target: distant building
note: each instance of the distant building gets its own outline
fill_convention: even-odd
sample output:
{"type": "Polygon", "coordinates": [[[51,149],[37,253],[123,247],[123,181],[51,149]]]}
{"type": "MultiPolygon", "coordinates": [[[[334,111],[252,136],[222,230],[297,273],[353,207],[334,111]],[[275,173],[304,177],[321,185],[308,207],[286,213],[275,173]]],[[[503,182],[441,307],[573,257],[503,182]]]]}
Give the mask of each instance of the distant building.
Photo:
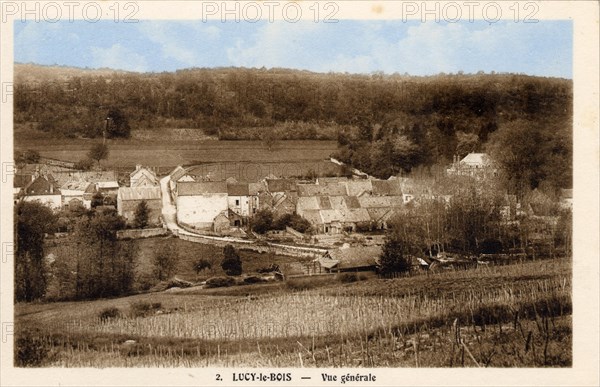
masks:
{"type": "Polygon", "coordinates": [[[91,200],[93,195],[96,190],[93,183],[77,180],[75,181],[70,181],[64,184],[60,188],[63,208],[67,209],[79,206],[89,209],[91,208],[91,200]]]}
{"type": "Polygon", "coordinates": [[[316,274],[320,273],[337,272],[347,272],[376,271],[379,264],[379,261],[382,250],[382,246],[357,246],[355,247],[344,247],[337,249],[328,251],[325,255],[314,260],[312,266],[311,271],[316,274]]]}
{"type": "Polygon", "coordinates": [[[181,166],[177,166],[169,175],[169,185],[172,192],[176,190],[176,184],[179,182],[194,182],[195,178],[191,175],[181,166]]]}
{"type": "Polygon", "coordinates": [[[149,210],[148,218],[149,224],[160,224],[160,219],[162,208],[161,190],[160,187],[122,187],[118,189],[117,202],[117,212],[122,216],[130,223],[135,219],[135,213],[138,206],[142,201],[145,201],[149,210]]]}
{"type": "Polygon", "coordinates": [[[572,209],[573,205],[573,190],[571,189],[561,189],[560,192],[560,203],[562,208],[568,209],[572,209]]]}
{"type": "Polygon", "coordinates": [[[136,165],[136,169],[130,174],[130,187],[151,187],[159,185],[159,181],[154,171],[148,168],[144,167],[140,165],[136,165]]]}
{"type": "Polygon", "coordinates": [[[60,190],[55,186],[56,184],[53,179],[44,176],[40,176],[36,178],[20,191],[24,201],[37,201],[49,207],[54,210],[59,210],[62,206],[62,198],[60,190]]]}
{"type": "Polygon", "coordinates": [[[228,205],[229,211],[238,216],[230,216],[231,225],[238,227],[247,224],[249,218],[253,216],[259,209],[259,194],[261,187],[260,185],[245,183],[227,183],[228,205]]]}
{"type": "Polygon", "coordinates": [[[197,228],[197,229],[212,230],[217,216],[228,211],[228,194],[226,182],[187,182],[181,181],[176,184],[175,189],[173,193],[177,209],[177,219],[179,223],[197,228]]]}
{"type": "Polygon", "coordinates": [[[497,167],[491,157],[485,153],[470,153],[461,160],[458,156],[454,156],[453,164],[446,170],[448,175],[465,175],[479,178],[494,177],[498,175],[497,167]]]}

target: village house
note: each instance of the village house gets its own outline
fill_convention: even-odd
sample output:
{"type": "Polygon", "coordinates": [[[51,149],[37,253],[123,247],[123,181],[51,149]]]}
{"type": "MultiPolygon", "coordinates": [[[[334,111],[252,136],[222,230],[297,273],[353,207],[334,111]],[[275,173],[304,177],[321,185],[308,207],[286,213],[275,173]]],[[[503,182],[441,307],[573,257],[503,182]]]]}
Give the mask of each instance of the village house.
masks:
{"type": "Polygon", "coordinates": [[[159,185],[159,181],[157,177],[155,172],[148,168],[144,167],[140,165],[136,165],[136,169],[130,174],[130,187],[151,187],[159,185]]]}
{"type": "Polygon", "coordinates": [[[230,211],[239,216],[239,218],[232,220],[232,226],[239,227],[246,224],[249,218],[256,213],[259,207],[258,198],[258,192],[250,192],[250,183],[231,183],[227,185],[228,203],[228,207],[230,211]]]}
{"type": "Polygon", "coordinates": [[[169,187],[171,192],[174,192],[176,188],[176,184],[179,182],[193,182],[195,181],[194,177],[187,172],[182,166],[177,166],[169,175],[169,187]]]}
{"type": "Polygon", "coordinates": [[[62,199],[62,206],[66,209],[81,207],[89,209],[91,208],[91,199],[96,190],[94,184],[89,182],[75,180],[73,181],[69,181],[62,185],[60,188],[62,199]]]}
{"type": "Polygon", "coordinates": [[[359,224],[370,222],[370,217],[367,210],[361,207],[357,198],[353,196],[301,196],[298,200],[296,207],[296,213],[308,220],[315,231],[322,234],[338,234],[347,231],[356,231],[359,224]]]}
{"type": "Polygon", "coordinates": [[[493,177],[498,176],[498,171],[496,166],[490,156],[485,153],[470,153],[462,159],[455,155],[452,164],[446,171],[448,176],[455,175],[465,175],[480,178],[493,177]]]}
{"type": "Polygon", "coordinates": [[[296,181],[292,179],[265,179],[262,183],[262,187],[256,187],[255,190],[258,188],[258,193],[257,191],[259,210],[267,209],[272,210],[276,217],[286,214],[291,214],[295,211],[298,198],[298,191],[296,181]]]}
{"type": "Polygon", "coordinates": [[[20,195],[24,201],[37,201],[49,207],[54,210],[60,210],[62,206],[62,198],[60,190],[56,186],[56,182],[51,177],[39,176],[27,185],[27,186],[22,189],[20,195]]]}
{"type": "Polygon", "coordinates": [[[226,182],[189,182],[181,181],[176,184],[175,189],[173,193],[177,209],[177,219],[179,223],[203,230],[212,230],[214,227],[215,218],[221,214],[228,212],[228,199],[227,186],[226,182]]]}
{"type": "Polygon", "coordinates": [[[141,202],[145,201],[148,208],[148,220],[149,224],[154,225],[160,224],[160,220],[162,208],[161,192],[160,187],[120,187],[118,191],[117,200],[117,208],[118,214],[122,216],[130,223],[135,219],[135,212],[141,202]]]}

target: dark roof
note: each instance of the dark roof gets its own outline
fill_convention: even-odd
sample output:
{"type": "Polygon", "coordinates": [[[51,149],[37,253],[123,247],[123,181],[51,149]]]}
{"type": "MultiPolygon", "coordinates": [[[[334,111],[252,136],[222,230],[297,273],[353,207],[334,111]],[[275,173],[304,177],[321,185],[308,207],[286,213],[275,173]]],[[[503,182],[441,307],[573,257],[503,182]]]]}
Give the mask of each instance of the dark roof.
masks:
{"type": "Polygon", "coordinates": [[[224,182],[177,182],[177,192],[178,196],[194,196],[208,194],[222,193],[226,194],[228,192],[227,188],[227,184],[224,182]]]}
{"type": "Polygon", "coordinates": [[[298,186],[299,196],[347,196],[347,189],[345,184],[341,183],[328,183],[326,184],[299,184],[298,186]]]}
{"type": "Polygon", "coordinates": [[[60,194],[60,190],[53,186],[53,183],[48,180],[47,178],[40,176],[33,181],[24,188],[25,194],[30,195],[53,195],[60,194]]]}
{"type": "Polygon", "coordinates": [[[227,191],[228,195],[233,196],[247,196],[250,194],[249,189],[249,184],[247,183],[234,183],[230,184],[227,184],[227,191]]]}
{"type": "Polygon", "coordinates": [[[274,193],[272,192],[277,192],[296,191],[296,186],[295,181],[291,179],[266,179],[267,187],[269,192],[274,193]]]}
{"type": "Polygon", "coordinates": [[[373,195],[390,196],[397,196],[402,195],[402,190],[398,181],[396,180],[373,180],[371,181],[373,188],[373,195]]]}
{"type": "Polygon", "coordinates": [[[15,174],[14,177],[13,183],[13,187],[18,188],[22,188],[26,186],[33,181],[33,175],[31,174],[15,174]]]}
{"type": "Polygon", "coordinates": [[[372,266],[377,266],[382,250],[381,246],[358,246],[354,247],[342,248],[334,250],[330,250],[328,253],[331,259],[338,261],[337,268],[344,269],[372,266]]]}

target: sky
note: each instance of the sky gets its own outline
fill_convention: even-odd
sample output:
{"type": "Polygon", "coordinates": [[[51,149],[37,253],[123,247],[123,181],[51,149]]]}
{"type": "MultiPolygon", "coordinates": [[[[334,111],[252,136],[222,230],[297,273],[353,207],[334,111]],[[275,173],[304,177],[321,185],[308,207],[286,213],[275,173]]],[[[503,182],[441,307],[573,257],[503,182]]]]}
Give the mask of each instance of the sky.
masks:
{"type": "Polygon", "coordinates": [[[227,67],[270,68],[279,67],[324,72],[370,73],[377,72],[417,75],[433,75],[443,73],[506,72],[566,78],[572,78],[572,21],[541,20],[537,23],[516,23],[508,20],[490,24],[484,21],[448,23],[390,20],[341,20],[337,23],[268,21],[231,23],[217,21],[172,21],[142,20],[137,23],[115,23],[107,20],[93,23],[83,21],[50,23],[27,21],[15,21],[15,62],[95,68],[105,67],[138,72],[161,72],[193,67],[227,67]]]}

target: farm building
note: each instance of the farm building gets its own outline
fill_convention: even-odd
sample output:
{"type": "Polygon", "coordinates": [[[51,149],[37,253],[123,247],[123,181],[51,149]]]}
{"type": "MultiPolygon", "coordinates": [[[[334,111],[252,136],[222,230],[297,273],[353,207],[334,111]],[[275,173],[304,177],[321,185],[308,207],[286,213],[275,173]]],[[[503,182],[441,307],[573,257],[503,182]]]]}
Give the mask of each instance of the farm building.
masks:
{"type": "Polygon", "coordinates": [[[175,199],[177,210],[177,219],[180,223],[200,229],[209,230],[213,229],[215,218],[220,214],[228,210],[228,201],[227,184],[224,182],[185,182],[181,181],[176,184],[176,188],[173,194],[175,199]]]}
{"type": "Polygon", "coordinates": [[[55,210],[62,208],[62,198],[60,190],[55,186],[56,184],[52,178],[43,176],[39,176],[20,191],[23,196],[23,200],[28,201],[37,201],[55,210]]]}
{"type": "Polygon", "coordinates": [[[321,273],[342,272],[376,271],[382,250],[381,246],[357,246],[355,247],[344,247],[329,251],[322,256],[316,259],[312,263],[312,272],[315,274],[321,273]]]}
{"type": "Polygon", "coordinates": [[[351,196],[313,196],[309,197],[299,197],[296,209],[297,214],[307,219],[318,233],[333,234],[338,234],[344,231],[355,231],[358,225],[362,223],[368,223],[371,219],[367,209],[361,207],[358,198],[351,196]]]}
{"type": "Polygon", "coordinates": [[[159,182],[155,172],[148,168],[144,167],[140,165],[136,165],[136,169],[130,175],[130,187],[149,187],[158,186],[159,182]]]}
{"type": "Polygon", "coordinates": [[[150,224],[160,224],[160,219],[162,207],[161,195],[161,191],[159,187],[122,187],[118,189],[117,202],[117,208],[119,215],[123,216],[128,222],[132,222],[135,218],[135,213],[136,209],[141,202],[145,201],[149,209],[148,220],[150,224]]]}

